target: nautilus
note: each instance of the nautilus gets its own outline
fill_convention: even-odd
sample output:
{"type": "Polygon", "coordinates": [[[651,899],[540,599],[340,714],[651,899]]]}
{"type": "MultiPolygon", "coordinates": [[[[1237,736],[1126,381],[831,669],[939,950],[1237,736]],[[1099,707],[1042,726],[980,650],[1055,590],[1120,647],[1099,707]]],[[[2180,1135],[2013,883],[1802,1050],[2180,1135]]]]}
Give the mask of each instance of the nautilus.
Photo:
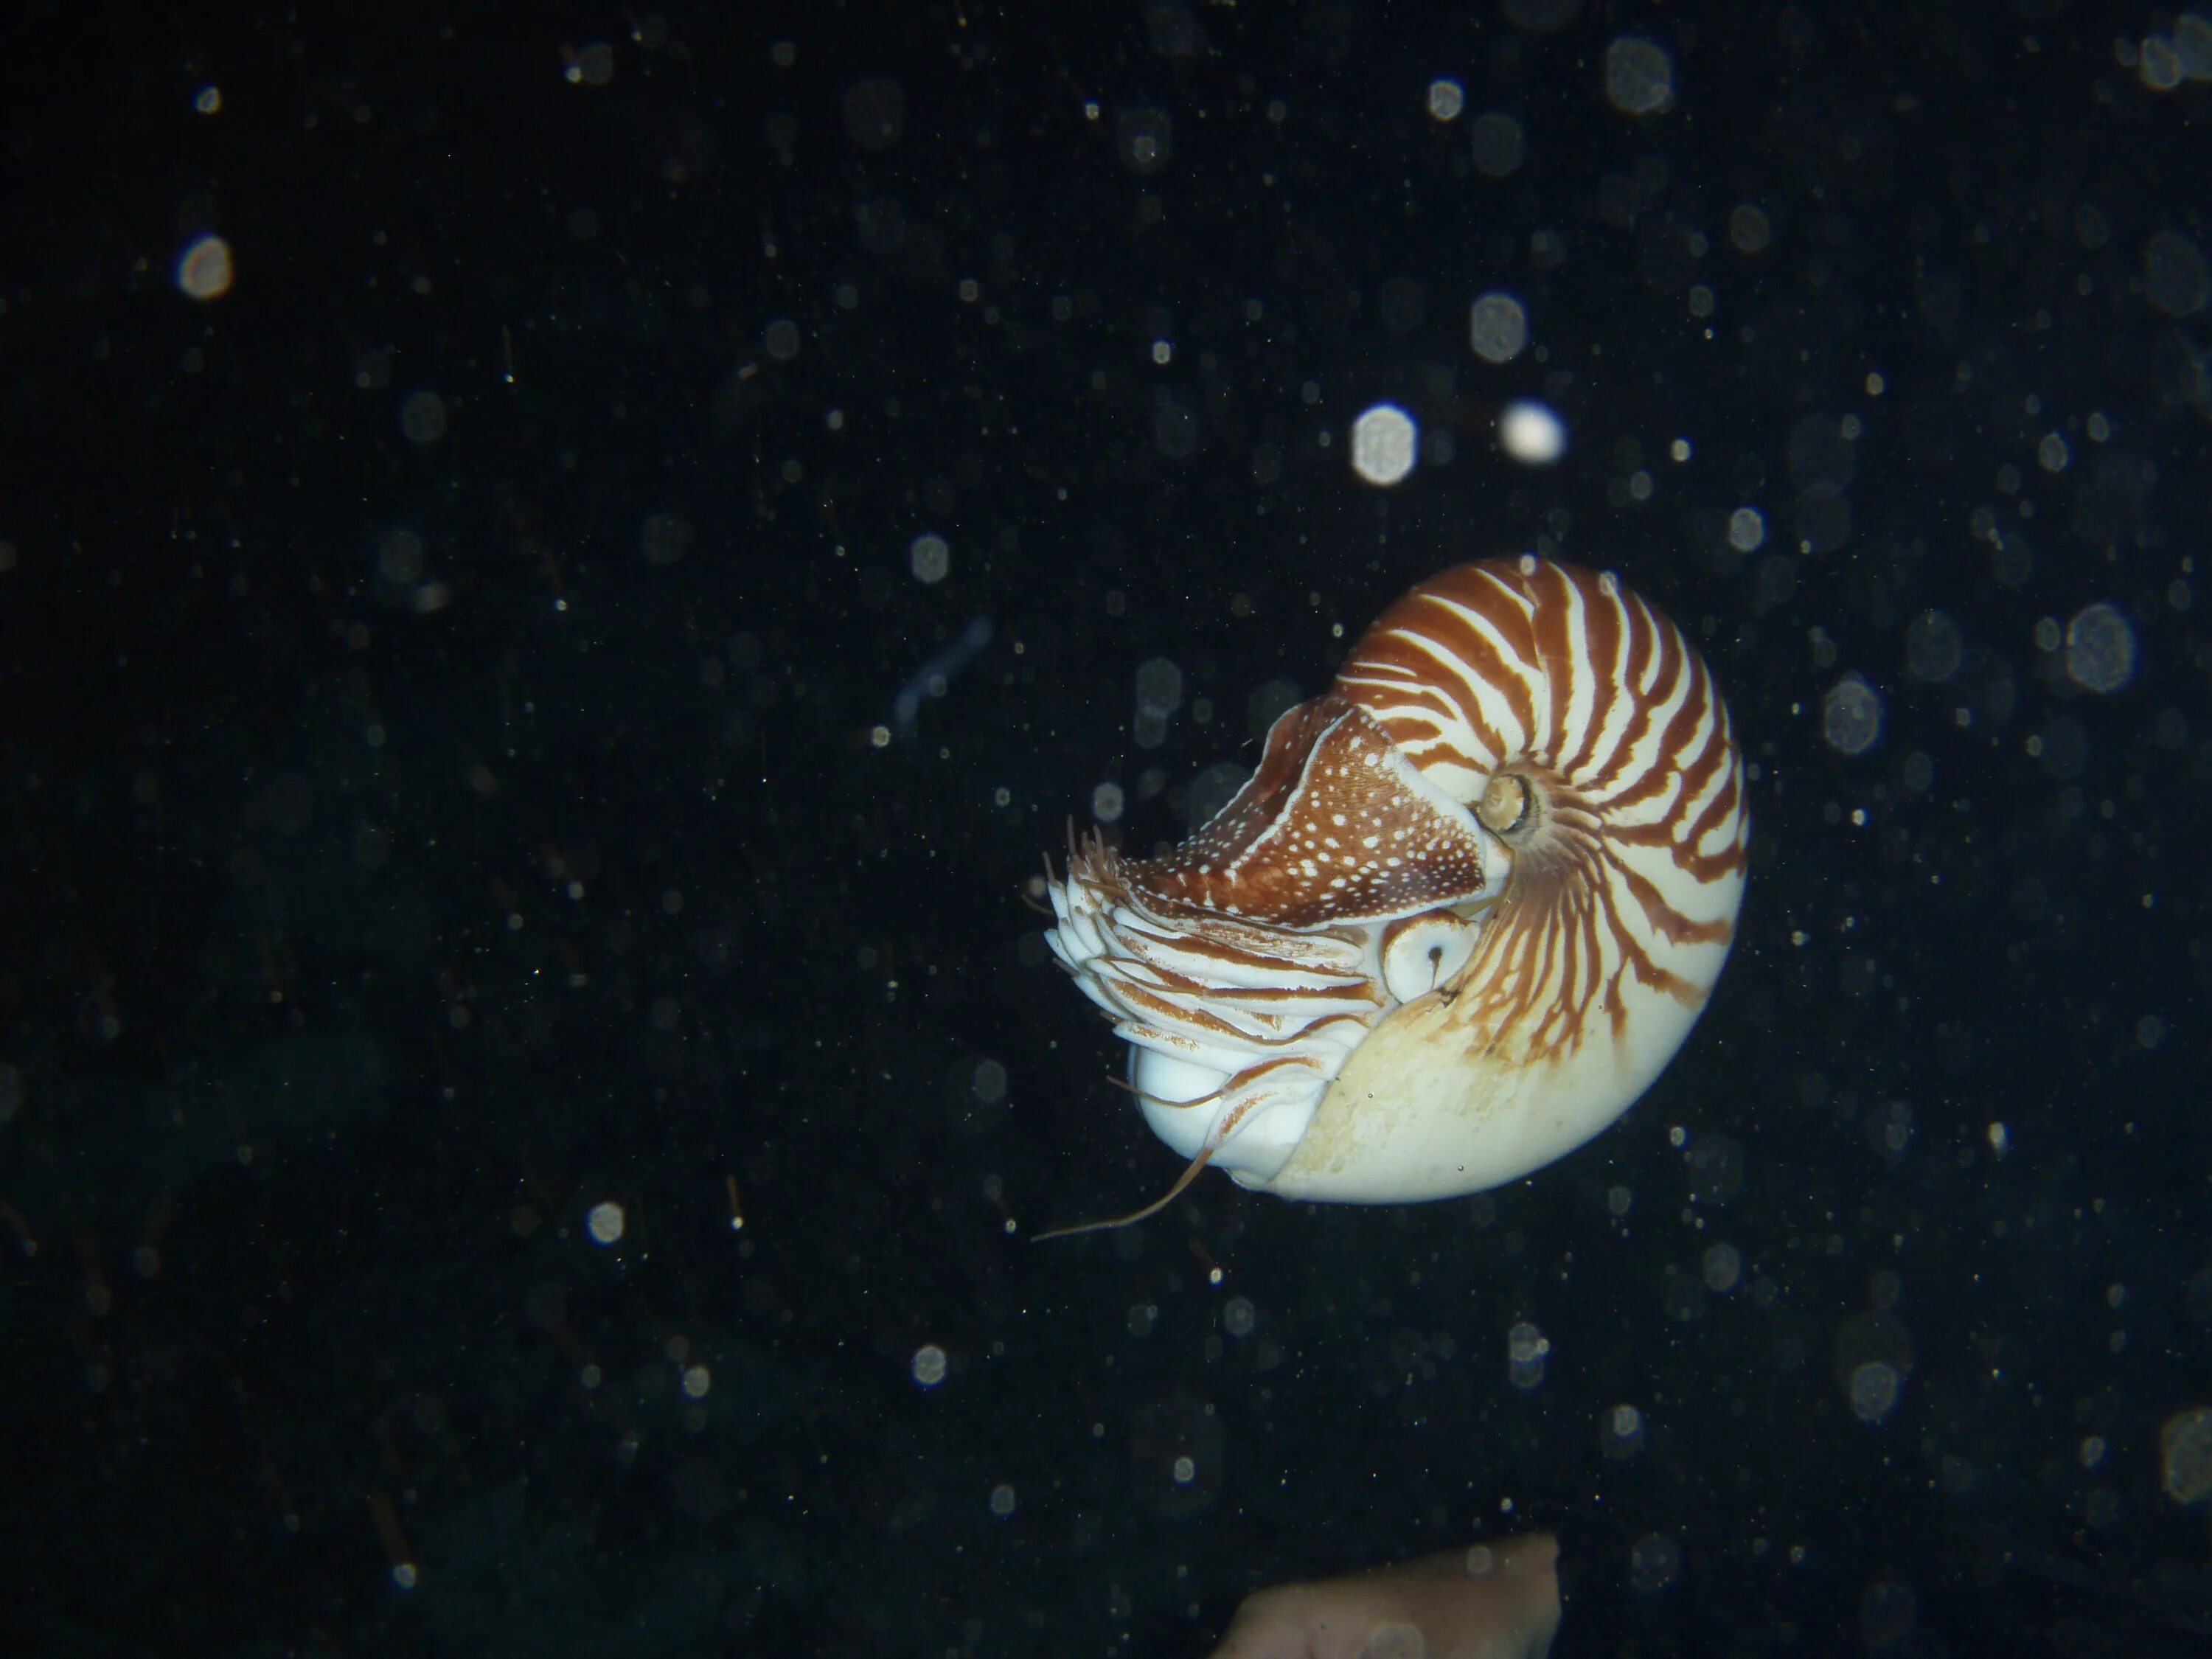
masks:
{"type": "Polygon", "coordinates": [[[1188,1162],[1159,1208],[1209,1165],[1284,1198],[1376,1204],[1447,1198],[1512,1182],[1579,1147],[1617,1119],[1668,1066],[1709,999],[1729,951],[1746,878],[1747,824],[1742,768],[1726,706],[1700,653],[1673,623],[1613,575],[1525,556],[1462,564],[1419,584],[1391,605],[1359,640],[1328,690],[1278,718],[1252,778],[1210,822],[1160,857],[1128,859],[1093,832],[1048,879],[1053,953],[1131,1047],[1129,1084],[1152,1131],[1188,1162]]]}

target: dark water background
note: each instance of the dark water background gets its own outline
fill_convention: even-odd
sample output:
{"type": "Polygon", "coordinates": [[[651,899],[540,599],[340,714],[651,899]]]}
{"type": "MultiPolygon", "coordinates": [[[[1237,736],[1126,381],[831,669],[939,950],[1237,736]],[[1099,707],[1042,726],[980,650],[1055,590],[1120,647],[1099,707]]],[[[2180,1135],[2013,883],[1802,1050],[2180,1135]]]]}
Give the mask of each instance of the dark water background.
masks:
{"type": "Polygon", "coordinates": [[[1201,1653],[1249,1587],[1549,1524],[1567,1552],[1566,1653],[2194,1654],[2212,1626],[2206,1510],[2177,1501],[2160,1440],[2212,1402],[2212,1135],[2206,1125],[2207,845],[2212,100],[2203,22],[2131,5],[968,5],[14,9],[0,298],[0,1643],[9,1653],[1201,1653]],[[1193,779],[1229,761],[1407,584],[1459,559],[1539,548],[1619,570],[1701,641],[1756,767],[1754,871],[1735,958],[1700,1028],[1654,1092],[1590,1149],[1496,1194],[1410,1209],[1294,1208],[1212,1181],[1139,1230],[1033,1248],[1023,1233],[1150,1198],[1176,1169],[1114,1086],[1110,1036],[1045,958],[1021,885],[1111,783],[1132,848],[1182,834],[1193,779]],[[1392,490],[1352,476],[1348,423],[1386,398],[1420,422],[1425,463],[1392,490]],[[1492,441],[1503,400],[1546,398],[1573,438],[1558,467],[1517,467],[1492,441]],[[1628,34],[1664,52],[1674,107],[1636,118],[1607,95],[1607,46],[1628,34]],[[1495,289],[1526,307],[1531,349],[1498,366],[1469,350],[1468,306],[1495,289]],[[2066,631],[2093,605],[2116,607],[2133,671],[2106,691],[2066,631]],[[981,617],[992,638],[898,731],[899,689],[981,617]],[[1826,715],[1848,674],[1880,703],[1880,737],[1847,756],[1826,715]],[[187,298],[176,264],[209,232],[231,250],[230,291],[187,298]],[[1139,719],[1136,677],[1155,658],[1180,671],[1180,707],[1139,719]],[[1549,1341],[1540,1377],[1510,1374],[1509,1332],[1549,1341]],[[943,580],[915,579],[915,541],[948,546],[943,580]]]}

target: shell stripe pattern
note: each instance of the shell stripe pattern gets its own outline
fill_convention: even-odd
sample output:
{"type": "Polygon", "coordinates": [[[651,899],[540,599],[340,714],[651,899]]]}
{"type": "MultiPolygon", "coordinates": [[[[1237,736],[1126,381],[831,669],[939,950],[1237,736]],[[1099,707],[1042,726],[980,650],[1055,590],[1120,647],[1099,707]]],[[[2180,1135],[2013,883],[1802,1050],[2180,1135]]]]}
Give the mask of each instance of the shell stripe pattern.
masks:
{"type": "Polygon", "coordinates": [[[1554,1058],[1581,1045],[1594,1012],[1603,1013],[1617,1042],[1631,1013],[1624,978],[1697,1008],[1711,990],[1661,965],[1670,945],[1728,945],[1746,862],[1747,825],[1741,771],[1726,707],[1701,656],[1673,623],[1609,574],[1525,557],[1457,567],[1408,593],[1374,623],[1340,670],[1335,692],[1365,709],[1416,769],[1463,800],[1498,771],[1525,773],[1545,821],[1519,858],[1516,878],[1460,981],[1479,1000],[1454,1023],[1484,1035],[1490,1051],[1525,1061],[1554,1058]]]}

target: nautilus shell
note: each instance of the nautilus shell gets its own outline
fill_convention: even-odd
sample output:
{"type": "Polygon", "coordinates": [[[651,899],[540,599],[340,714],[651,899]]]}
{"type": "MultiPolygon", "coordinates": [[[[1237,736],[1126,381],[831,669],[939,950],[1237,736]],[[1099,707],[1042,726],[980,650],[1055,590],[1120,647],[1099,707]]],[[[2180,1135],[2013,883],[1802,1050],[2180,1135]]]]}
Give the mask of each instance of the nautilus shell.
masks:
{"type": "Polygon", "coordinates": [[[1355,647],[1329,690],[1277,720],[1255,774],[1212,822],[1160,858],[1130,860],[1091,836],[1049,884],[1052,951],[1132,1047],[1131,1084],[1154,1133],[1191,1162],[1176,1190],[1210,1164],[1243,1185],[1292,1198],[1381,1204],[1452,1196],[1509,1182],[1567,1153],[1612,1123],[1658,1077],[1706,1003],[1729,951],[1745,880],[1747,823],[1741,767],[1726,708],[1703,659],[1674,624],[1613,576],[1527,556],[1457,566],[1418,586],[1388,609],[1355,647]]]}

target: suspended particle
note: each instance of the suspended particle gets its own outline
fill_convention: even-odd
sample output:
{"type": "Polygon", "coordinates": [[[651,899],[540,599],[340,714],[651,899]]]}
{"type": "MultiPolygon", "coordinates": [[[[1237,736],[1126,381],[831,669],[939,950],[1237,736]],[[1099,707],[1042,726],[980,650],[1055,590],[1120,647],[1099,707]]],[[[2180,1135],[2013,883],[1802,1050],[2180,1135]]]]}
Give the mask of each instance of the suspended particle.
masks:
{"type": "Polygon", "coordinates": [[[1534,1324],[1522,1321],[1512,1327],[1508,1335],[1509,1382],[1514,1387],[1526,1391],[1540,1386],[1544,1380],[1551,1343],[1534,1324]]]}
{"type": "Polygon", "coordinates": [[[1897,1369],[1886,1362],[1873,1359],[1857,1366],[1851,1371],[1847,1391],[1854,1414],[1868,1424],[1878,1424],[1887,1417],[1897,1403],[1903,1379],[1897,1369]]]}
{"type": "Polygon", "coordinates": [[[1418,455],[1419,433],[1413,419],[1398,405],[1384,403],[1370,408],[1355,419],[1352,429],[1352,455],[1354,471],[1366,483],[1384,487],[1398,484],[1411,472],[1418,455]]]}
{"type": "Polygon", "coordinates": [[[625,1212],[619,1203],[609,1200],[594,1205],[586,1215],[586,1229],[593,1241],[604,1246],[614,1244],[623,1236],[626,1222],[625,1212]]]}
{"type": "Polygon", "coordinates": [[[1736,1247],[1725,1243],[1717,1243],[1706,1249],[1703,1262],[1703,1278],[1708,1290],[1716,1294],[1728,1294],[1736,1288],[1741,1279],[1741,1257],[1736,1247]]]}
{"type": "Polygon", "coordinates": [[[410,586],[422,579],[425,568],[426,550],[422,538],[412,531],[404,529],[393,531],[380,545],[377,556],[379,574],[385,580],[398,586],[410,586]]]}
{"type": "Polygon", "coordinates": [[[1846,674],[1825,696],[1822,708],[1824,736],[1830,746],[1846,757],[1856,757],[1870,749],[1880,738],[1883,709],[1880,696],[1860,673],[1846,674]]]}
{"type": "Polygon", "coordinates": [[[1681,1569],[1680,1547],[1664,1534],[1652,1534],[1636,1539],[1631,1552],[1632,1583],[1639,1593],[1655,1594],[1667,1588],[1675,1581],[1681,1569]]]}
{"type": "Polygon", "coordinates": [[[2125,687],[2136,673],[2137,649],[2135,632],[2126,615],[2116,605],[2100,601],[2083,609],[2067,624],[2065,665],[2068,677],[2084,690],[2106,696],[2125,687]]]}
{"type": "Polygon", "coordinates": [[[1606,94],[1609,103],[1626,115],[1645,117],[1662,113],[1672,108],[1674,103],[1674,68],[1670,55],[1654,41],[1637,36],[1625,35],[1617,38],[1607,46],[1604,69],[1606,94]]]}
{"type": "Polygon", "coordinates": [[[404,434],[409,441],[421,445],[436,442],[445,435],[447,427],[447,409],[444,399],[434,391],[422,389],[410,393],[401,404],[400,423],[404,434]]]}
{"type": "Polygon", "coordinates": [[[1504,179],[1518,170],[1527,157],[1527,138],[1521,123],[1510,114],[1494,111],[1484,114],[1470,125],[1471,157],[1476,171],[1492,179],[1504,179]]]}
{"type": "Polygon", "coordinates": [[[1632,1405],[1623,1403],[1607,1410],[1601,1414],[1601,1443],[1603,1455],[1613,1461],[1626,1461],[1634,1457],[1644,1449],[1645,1439],[1644,1419],[1640,1411],[1632,1405]]]}
{"type": "Polygon", "coordinates": [[[925,532],[915,537],[909,545],[909,566],[915,578],[925,585],[933,585],[943,580],[950,571],[950,547],[945,538],[933,532],[925,532]]]}
{"type": "Polygon", "coordinates": [[[2193,1505],[2212,1495],[2212,1407],[2198,1407],[2178,1412],[2166,1420],[2160,1431],[2161,1485],[2167,1496],[2179,1504],[2193,1505]]]}
{"type": "Polygon", "coordinates": [[[1492,364],[1504,364],[1518,356],[1528,345],[1528,323],[1526,310],[1520,300],[1507,292],[1494,290],[1482,295],[1473,303],[1470,312],[1470,344],[1476,356],[1492,364]]]}
{"type": "Polygon", "coordinates": [[[936,1344],[926,1344],[915,1352],[910,1363],[910,1372],[915,1382],[923,1389],[934,1389],[944,1381],[947,1373],[947,1357],[945,1350],[936,1344]]]}
{"type": "Polygon", "coordinates": [[[1772,237],[1771,222],[1763,210],[1753,204],[1741,204],[1732,210],[1729,222],[1729,233],[1731,244],[1738,252],[1749,254],[1763,252],[1771,243],[1772,237]]]}
{"type": "Polygon", "coordinates": [[[1157,173],[1166,167],[1173,153],[1173,118],[1164,109],[1149,106],[1136,106],[1116,112],[1116,144],[1124,163],[1131,171],[1143,177],[1157,173]]]}
{"type": "Polygon", "coordinates": [[[1929,684],[1948,682],[1958,671],[1962,663],[1963,646],[1960,628],[1955,619],[1944,611],[1932,609],[1923,612],[1906,629],[1906,652],[1908,672],[1917,679],[1929,684]]]}
{"type": "Polygon", "coordinates": [[[231,288],[234,275],[232,252],[229,245],[219,235],[206,233],[189,243],[179,256],[174,269],[175,285],[190,298],[204,301],[219,298],[231,288]]]}
{"type": "Polygon", "coordinates": [[[1464,89],[1458,81],[1447,77],[1440,77],[1432,81],[1427,88],[1426,105],[1429,114],[1440,123],[1449,123],[1457,118],[1463,110],[1465,100],[1464,89]]]}
{"type": "Polygon", "coordinates": [[[1140,664],[1135,676],[1136,702],[1139,709],[1155,710],[1164,714],[1173,714],[1181,707],[1183,693],[1183,675],[1178,665],[1165,657],[1153,657],[1140,664]]]}
{"type": "Polygon", "coordinates": [[[647,518],[641,527],[639,549],[648,563],[657,567],[665,567],[683,558],[695,535],[690,522],[676,514],[654,514],[647,518]]]}
{"type": "Polygon", "coordinates": [[[1747,553],[1762,546],[1766,538],[1766,526],[1764,515],[1759,508],[1748,506],[1736,508],[1730,515],[1728,525],[1728,539],[1730,546],[1738,553],[1747,553]]]}
{"type": "Polygon", "coordinates": [[[1534,400],[1520,400],[1508,404],[1499,414],[1497,428],[1500,446],[1510,458],[1528,465],[1548,465],[1558,462],[1567,448],[1567,429],[1562,418],[1550,406],[1534,400]]]}

